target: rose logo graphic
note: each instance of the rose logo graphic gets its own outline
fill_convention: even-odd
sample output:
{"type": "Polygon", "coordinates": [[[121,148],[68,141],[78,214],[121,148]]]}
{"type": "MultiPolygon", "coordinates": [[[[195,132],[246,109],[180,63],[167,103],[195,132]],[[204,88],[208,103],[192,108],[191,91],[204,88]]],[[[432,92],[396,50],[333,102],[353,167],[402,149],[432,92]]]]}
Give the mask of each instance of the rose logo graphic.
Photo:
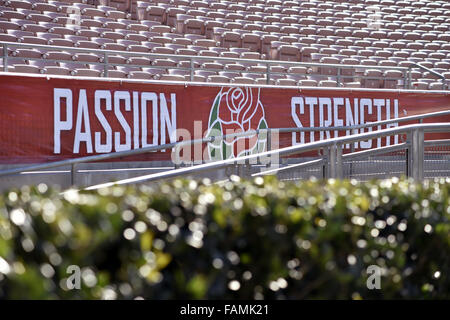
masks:
{"type": "MultiPolygon", "coordinates": [[[[247,132],[251,130],[264,129],[268,128],[262,103],[260,100],[260,88],[250,88],[222,88],[214,100],[211,110],[208,125],[207,137],[225,135],[236,133],[247,132]]],[[[266,150],[267,134],[263,134],[246,136],[244,137],[229,137],[223,140],[218,140],[208,143],[208,152],[211,160],[222,160],[262,152],[266,150]]]]}

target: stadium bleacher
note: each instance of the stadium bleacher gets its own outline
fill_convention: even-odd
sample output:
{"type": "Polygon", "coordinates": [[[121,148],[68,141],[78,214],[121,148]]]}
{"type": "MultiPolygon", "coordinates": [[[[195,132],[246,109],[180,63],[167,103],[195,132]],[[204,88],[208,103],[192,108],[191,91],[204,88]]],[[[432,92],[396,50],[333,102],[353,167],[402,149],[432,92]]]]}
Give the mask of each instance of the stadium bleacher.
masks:
{"type": "MultiPolygon", "coordinates": [[[[131,0],[68,0],[64,1],[26,0],[0,0],[0,41],[105,50],[137,53],[135,57],[119,54],[108,57],[108,62],[125,65],[109,67],[108,77],[176,81],[187,81],[191,79],[190,71],[173,67],[189,67],[191,62],[180,59],[139,57],[139,53],[152,53],[234,58],[234,62],[219,60],[199,62],[192,79],[196,81],[220,83],[267,84],[263,72],[267,69],[259,60],[295,61],[328,64],[372,66],[365,69],[343,69],[343,87],[386,88],[395,89],[404,87],[403,76],[395,67],[407,67],[412,63],[418,63],[450,79],[450,1],[411,0],[291,1],[269,0],[231,1],[205,0],[200,1],[168,0],[135,1],[131,0]],[[254,59],[254,63],[245,62],[238,59],[254,59]],[[392,67],[394,70],[382,69],[377,67],[392,67]]],[[[103,65],[93,63],[102,61],[102,54],[85,53],[37,48],[15,48],[8,52],[8,71],[18,72],[95,77],[103,76],[103,65]]],[[[318,67],[313,74],[310,67],[271,65],[273,84],[288,85],[337,87],[337,68],[324,66],[318,67]]],[[[425,71],[411,71],[413,89],[441,89],[442,85],[433,74],[425,71]]]]}

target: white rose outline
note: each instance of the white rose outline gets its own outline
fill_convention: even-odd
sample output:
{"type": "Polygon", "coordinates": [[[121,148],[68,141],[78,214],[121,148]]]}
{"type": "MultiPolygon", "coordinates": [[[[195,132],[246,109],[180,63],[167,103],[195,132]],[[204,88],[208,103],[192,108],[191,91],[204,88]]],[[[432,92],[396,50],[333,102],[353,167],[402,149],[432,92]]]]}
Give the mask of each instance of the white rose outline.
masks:
{"type": "MultiPolygon", "coordinates": [[[[260,88],[253,88],[247,87],[243,88],[237,87],[222,88],[214,100],[209,119],[207,137],[222,135],[228,135],[234,133],[247,132],[251,130],[265,129],[268,127],[265,118],[265,112],[262,104],[260,100],[260,88]]],[[[209,153],[211,160],[215,160],[232,158],[264,151],[266,147],[266,135],[262,136],[255,135],[243,137],[229,137],[224,140],[218,140],[208,143],[209,153]]]]}

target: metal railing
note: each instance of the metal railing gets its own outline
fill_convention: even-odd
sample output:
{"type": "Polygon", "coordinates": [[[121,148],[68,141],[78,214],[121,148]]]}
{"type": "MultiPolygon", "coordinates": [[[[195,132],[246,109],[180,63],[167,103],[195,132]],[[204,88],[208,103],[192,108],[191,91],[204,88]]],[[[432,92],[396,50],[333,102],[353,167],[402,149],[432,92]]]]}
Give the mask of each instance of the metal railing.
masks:
{"type": "MultiPolygon", "coordinates": [[[[348,154],[346,158],[355,157],[383,152],[388,152],[401,149],[408,149],[406,161],[408,169],[407,175],[418,181],[424,180],[424,148],[425,144],[424,137],[424,132],[450,132],[450,123],[431,123],[429,124],[416,124],[351,135],[298,145],[241,157],[202,164],[191,167],[182,168],[153,174],[90,186],[85,190],[89,190],[116,185],[156,181],[180,177],[185,177],[234,166],[247,164],[258,160],[276,157],[297,155],[303,153],[320,149],[325,150],[328,155],[327,160],[319,159],[294,165],[298,169],[301,167],[320,164],[323,160],[327,162],[327,168],[324,177],[340,179],[344,178],[343,167],[343,146],[347,144],[401,134],[408,134],[408,141],[399,145],[385,146],[382,150],[378,149],[368,150],[348,154]]],[[[285,168],[278,168],[276,169],[267,171],[267,174],[273,174],[285,168]]],[[[447,146],[448,140],[443,143],[447,146]]],[[[263,172],[252,176],[263,174],[263,172]]]]}
{"type": "Polygon", "coordinates": [[[444,75],[441,74],[433,70],[421,65],[417,63],[412,63],[408,68],[408,89],[411,89],[412,77],[412,69],[417,68],[425,71],[440,79],[442,83],[442,90],[448,89],[447,80],[444,75]]]}
{"type": "MultiPolygon", "coordinates": [[[[71,182],[73,185],[76,169],[76,165],[84,163],[94,162],[114,159],[142,154],[169,149],[174,149],[175,152],[181,148],[198,144],[212,142],[219,140],[223,140],[232,137],[241,137],[257,135],[265,135],[268,139],[267,149],[270,151],[272,133],[312,132],[329,131],[355,131],[366,128],[378,127],[386,125],[398,124],[404,122],[417,121],[421,122],[425,119],[450,115],[450,110],[429,113],[392,119],[351,126],[334,127],[286,128],[252,130],[250,131],[198,139],[184,141],[180,141],[162,145],[111,153],[101,154],[70,159],[46,163],[42,163],[23,167],[9,169],[0,171],[0,178],[17,174],[28,171],[33,171],[42,170],[67,166],[71,166],[71,182]]],[[[360,154],[371,151],[370,149],[365,151],[360,151],[360,154]]],[[[353,152],[353,143],[352,146],[351,152],[353,152]]]]}
{"type": "Polygon", "coordinates": [[[217,71],[223,71],[258,74],[265,78],[266,84],[272,84],[277,78],[273,76],[286,76],[290,74],[289,72],[275,72],[271,70],[271,66],[306,67],[308,71],[303,76],[313,76],[327,79],[330,77],[335,78],[338,86],[344,86],[344,79],[356,79],[360,80],[364,79],[387,80],[402,80],[404,89],[412,88],[412,81],[411,70],[415,67],[429,72],[442,80],[442,88],[447,89],[446,81],[444,76],[434,71],[416,63],[412,63],[409,67],[354,65],[331,64],[321,63],[298,62],[271,60],[249,59],[203,56],[197,56],[170,54],[147,53],[137,52],[94,49],[71,47],[30,44],[10,42],[0,42],[3,49],[3,71],[8,72],[8,60],[12,58],[21,58],[14,56],[14,48],[28,48],[40,50],[71,52],[72,53],[90,53],[99,56],[99,62],[90,62],[74,60],[60,60],[28,57],[23,59],[52,62],[65,63],[76,63],[102,66],[103,71],[102,76],[107,78],[110,67],[129,67],[171,70],[182,70],[188,72],[190,81],[195,81],[195,70],[219,72],[217,71]],[[171,59],[175,62],[185,61],[189,62],[189,67],[173,66],[147,65],[127,63],[111,63],[109,58],[116,55],[130,58],[133,57],[144,57],[158,59],[171,59]],[[230,70],[223,70],[199,67],[200,62],[213,62],[218,61],[226,63],[237,63],[258,65],[265,67],[265,71],[249,70],[242,70],[238,71],[230,70]],[[363,74],[344,75],[343,70],[369,70],[367,69],[388,70],[397,70],[402,72],[402,78],[367,76],[363,74]],[[314,71],[319,68],[332,68],[336,69],[336,75],[324,74],[314,71]]]}

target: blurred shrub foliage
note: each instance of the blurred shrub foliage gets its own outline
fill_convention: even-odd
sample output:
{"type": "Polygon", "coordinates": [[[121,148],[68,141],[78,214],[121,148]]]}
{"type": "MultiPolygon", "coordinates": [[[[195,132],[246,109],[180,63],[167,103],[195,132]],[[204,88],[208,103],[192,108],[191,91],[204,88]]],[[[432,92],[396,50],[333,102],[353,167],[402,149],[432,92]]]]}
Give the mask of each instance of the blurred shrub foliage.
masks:
{"type": "Polygon", "coordinates": [[[299,299],[450,298],[450,181],[438,180],[416,184],[411,181],[396,179],[364,183],[349,181],[306,181],[294,183],[281,182],[272,177],[244,181],[232,176],[232,181],[219,185],[203,181],[177,180],[156,186],[114,187],[91,191],[61,193],[44,185],[7,191],[0,199],[0,299],[135,299],[202,299],[299,299]],[[381,290],[368,290],[366,283],[368,278],[367,269],[369,265],[382,267],[381,290]],[[78,265],[81,269],[81,290],[67,290],[68,265],[78,265]]]}

